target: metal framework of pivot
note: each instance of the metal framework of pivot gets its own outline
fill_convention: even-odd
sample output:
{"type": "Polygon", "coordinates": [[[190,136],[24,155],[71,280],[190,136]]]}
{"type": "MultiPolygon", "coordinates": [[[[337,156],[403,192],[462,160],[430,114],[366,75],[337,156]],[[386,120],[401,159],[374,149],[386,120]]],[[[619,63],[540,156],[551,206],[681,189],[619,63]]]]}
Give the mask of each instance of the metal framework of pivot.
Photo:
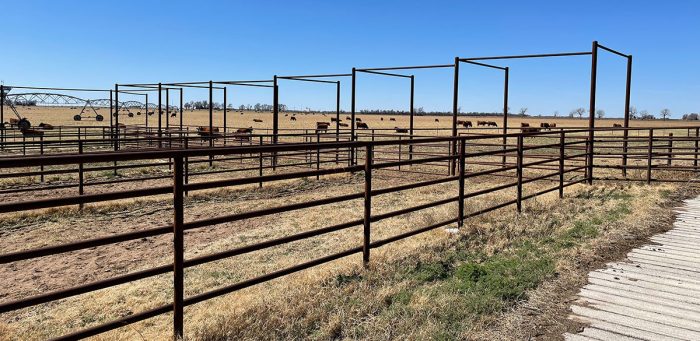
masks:
{"type": "MultiPolygon", "coordinates": [[[[277,80],[281,79],[299,81],[320,83],[327,84],[336,84],[336,130],[335,128],[336,142],[340,141],[339,140],[340,130],[340,109],[341,87],[341,81],[337,80],[333,81],[318,79],[315,78],[328,78],[351,77],[353,74],[322,74],[318,75],[312,75],[290,76],[274,76],[277,80]]],[[[336,162],[337,160],[337,152],[336,154],[336,162]]],[[[279,92],[276,93],[279,95],[279,92]]]]}
{"type": "MultiPolygon", "coordinates": [[[[483,66],[496,67],[494,66],[480,63],[476,61],[493,60],[520,59],[560,57],[582,56],[591,55],[591,73],[589,113],[589,141],[587,149],[588,158],[587,163],[587,179],[589,184],[592,184],[593,174],[593,159],[594,143],[593,138],[595,123],[596,89],[597,81],[597,60],[598,50],[601,49],[623,57],[627,58],[627,73],[625,103],[624,118],[624,127],[629,128],[629,116],[632,63],[632,55],[627,55],[599,44],[597,41],[593,41],[591,51],[561,53],[499,56],[482,57],[462,58],[456,57],[454,67],[455,72],[454,77],[453,120],[453,135],[456,135],[456,128],[458,107],[459,62],[467,62],[483,66]]],[[[504,122],[507,122],[508,72],[506,70],[506,78],[504,108],[504,122]]],[[[456,163],[453,160],[451,174],[455,174],[456,163]]],[[[627,158],[623,157],[623,170],[626,170],[627,158]]],[[[456,155],[456,146],[452,146],[452,153],[456,155]]],[[[627,146],[625,141],[623,148],[626,152],[627,146]]],[[[628,135],[627,129],[625,129],[624,136],[628,135]]],[[[507,129],[506,125],[503,129],[507,129]]]]}
{"type": "MultiPolygon", "coordinates": [[[[425,69],[444,68],[451,68],[455,66],[451,64],[442,64],[438,65],[426,65],[408,66],[390,67],[368,68],[353,68],[351,76],[352,77],[351,96],[351,118],[352,122],[351,127],[351,138],[353,142],[357,140],[355,129],[356,103],[356,84],[357,72],[361,72],[394,77],[409,78],[410,80],[410,116],[409,131],[410,139],[413,139],[414,133],[414,83],[415,79],[414,75],[408,75],[385,72],[387,71],[425,69]]],[[[352,148],[350,158],[352,164],[355,164],[354,150],[352,148]]],[[[412,159],[413,151],[412,145],[409,145],[409,158],[412,159]]],[[[452,134],[456,137],[456,132],[452,134]]]]}

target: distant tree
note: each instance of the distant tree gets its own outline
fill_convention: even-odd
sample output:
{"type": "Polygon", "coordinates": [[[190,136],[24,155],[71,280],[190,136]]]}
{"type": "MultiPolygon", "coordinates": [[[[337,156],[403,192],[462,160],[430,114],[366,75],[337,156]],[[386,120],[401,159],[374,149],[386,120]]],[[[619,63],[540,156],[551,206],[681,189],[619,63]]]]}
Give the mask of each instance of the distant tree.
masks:
{"type": "Polygon", "coordinates": [[[669,109],[665,108],[660,111],[661,118],[662,116],[663,120],[665,120],[670,116],[671,112],[669,109]]]}
{"type": "Polygon", "coordinates": [[[637,119],[638,117],[638,112],[636,107],[634,106],[630,106],[629,109],[629,115],[630,119],[637,119]]]}
{"type": "Polygon", "coordinates": [[[580,107],[575,109],[570,112],[570,117],[578,116],[579,119],[583,117],[581,116],[586,113],[586,109],[582,107],[580,107]]]}
{"type": "Polygon", "coordinates": [[[647,110],[641,110],[639,114],[640,119],[645,120],[653,120],[657,118],[652,114],[649,114],[647,110]]]}
{"type": "Polygon", "coordinates": [[[600,109],[596,111],[596,114],[595,112],[597,118],[601,119],[605,117],[605,111],[601,109],[600,109]]]}
{"type": "Polygon", "coordinates": [[[518,113],[519,116],[526,116],[528,109],[527,107],[524,107],[520,108],[520,109],[518,113]]]}
{"type": "Polygon", "coordinates": [[[553,115],[554,117],[558,117],[559,115],[559,111],[554,111],[553,115]]]}

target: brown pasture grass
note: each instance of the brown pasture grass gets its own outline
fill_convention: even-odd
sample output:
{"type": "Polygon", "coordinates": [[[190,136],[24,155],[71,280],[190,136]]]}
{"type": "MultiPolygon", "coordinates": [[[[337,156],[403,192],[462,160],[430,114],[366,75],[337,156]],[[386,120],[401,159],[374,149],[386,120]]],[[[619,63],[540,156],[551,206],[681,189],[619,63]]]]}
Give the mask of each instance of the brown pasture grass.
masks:
{"type": "MultiPolygon", "coordinates": [[[[200,304],[186,308],[187,336],[194,339],[329,338],[340,335],[345,338],[404,337],[418,339],[432,334],[440,325],[429,319],[408,320],[397,329],[390,327],[395,322],[374,314],[382,311],[384,299],[413,284],[383,279],[418,259],[438,259],[446,247],[475,247],[487,254],[496,254],[511,247],[514,239],[545,235],[568,227],[573,221],[590,212],[604,212],[606,206],[577,194],[591,190],[579,185],[566,189],[567,199],[559,202],[554,193],[527,202],[525,214],[517,216],[512,206],[468,220],[467,226],[456,237],[439,229],[373,250],[370,270],[362,270],[360,257],[356,255],[200,304]],[[359,273],[372,279],[340,290],[327,284],[329,279],[359,273]],[[479,236],[479,243],[453,244],[469,236],[479,236]],[[367,305],[344,304],[349,296],[367,305]]],[[[167,235],[13,264],[0,268],[0,275],[13,285],[2,289],[0,296],[5,300],[16,299],[43,292],[168,263],[172,261],[171,236],[167,235]]],[[[4,217],[0,222],[2,233],[0,249],[11,251],[163,225],[170,221],[172,214],[168,197],[155,197],[144,200],[93,205],[82,211],[72,208],[4,217]]],[[[101,323],[170,302],[172,292],[170,275],[163,275],[7,314],[0,324],[0,334],[9,339],[43,339],[101,323]]],[[[362,244],[362,231],[360,226],[353,228],[188,269],[186,273],[186,295],[189,296],[362,244]]],[[[229,249],[362,217],[362,201],[347,202],[230,223],[189,232],[186,236],[186,258],[229,249]]],[[[362,173],[353,176],[345,175],[283,182],[258,189],[254,186],[210,191],[189,197],[185,208],[186,220],[199,219],[337,195],[362,192],[362,173]]],[[[455,215],[456,203],[385,220],[372,225],[372,239],[376,240],[447,219],[455,215]]],[[[377,196],[373,201],[373,214],[379,214],[456,195],[454,183],[377,196]]],[[[164,315],[96,337],[107,340],[164,338],[171,332],[170,315],[164,315]]],[[[514,190],[510,189],[466,201],[467,213],[515,198],[514,190]]],[[[375,175],[375,188],[434,178],[427,175],[406,175],[386,171],[375,175]]],[[[626,186],[621,190],[633,196],[635,201],[654,200],[660,191],[676,189],[671,185],[656,186],[626,186]]],[[[467,182],[467,192],[490,187],[508,180],[491,177],[467,182]]],[[[432,297],[417,296],[412,305],[441,309],[447,306],[432,306],[432,297]]],[[[550,182],[525,185],[526,194],[554,185],[550,182]]],[[[475,318],[472,330],[491,320],[489,316],[475,318]]],[[[618,188],[613,184],[601,184],[593,188],[602,191],[618,188]]],[[[436,302],[448,303],[448,296],[436,302]]]]}
{"type": "MultiPolygon", "coordinates": [[[[33,126],[42,122],[54,125],[77,126],[109,126],[108,109],[102,108],[97,112],[105,116],[105,121],[97,122],[93,119],[85,119],[81,121],[73,121],[73,115],[78,114],[81,109],[72,109],[64,107],[17,107],[20,114],[29,119],[33,126]]],[[[237,128],[252,127],[257,132],[267,129],[272,130],[272,113],[247,111],[229,110],[227,114],[227,127],[237,128]],[[253,122],[255,118],[263,122],[253,122]]],[[[279,119],[280,129],[307,129],[312,130],[316,128],[316,122],[330,122],[331,117],[335,117],[335,113],[293,113],[281,112],[279,119]],[[294,114],[296,121],[290,120],[294,114]]],[[[584,117],[583,119],[564,117],[521,117],[513,115],[508,118],[509,128],[520,128],[522,123],[527,123],[538,128],[540,123],[556,123],[558,127],[588,127],[588,120],[584,117]]],[[[357,113],[357,116],[371,128],[379,129],[408,128],[409,124],[409,115],[373,115],[357,113]]],[[[428,129],[450,129],[452,122],[450,116],[416,115],[414,119],[415,128],[428,129]]],[[[681,126],[696,127],[700,125],[696,122],[673,119],[663,120],[631,120],[631,127],[648,127],[681,126]]],[[[183,124],[189,126],[209,126],[209,110],[185,110],[183,117],[183,124]]],[[[502,117],[494,116],[472,116],[460,115],[459,120],[470,120],[476,127],[476,121],[481,120],[494,121],[501,127],[502,117]]],[[[128,125],[144,125],[146,121],[142,110],[142,116],[127,117],[125,112],[119,118],[120,123],[128,125]]],[[[597,127],[609,127],[623,122],[622,118],[598,119],[597,127]]],[[[223,126],[223,110],[215,110],[213,116],[213,125],[218,126],[223,126]]],[[[149,127],[157,126],[157,116],[153,115],[148,118],[149,127]]],[[[169,117],[171,127],[179,125],[179,117],[169,117]]],[[[341,112],[341,121],[348,123],[346,117],[351,114],[341,112]]],[[[166,120],[163,116],[161,124],[166,125],[166,120]]],[[[7,107],[6,114],[11,113],[7,107]]],[[[138,108],[131,111],[137,113],[138,108]]],[[[330,125],[333,130],[336,125],[330,125]]]]}

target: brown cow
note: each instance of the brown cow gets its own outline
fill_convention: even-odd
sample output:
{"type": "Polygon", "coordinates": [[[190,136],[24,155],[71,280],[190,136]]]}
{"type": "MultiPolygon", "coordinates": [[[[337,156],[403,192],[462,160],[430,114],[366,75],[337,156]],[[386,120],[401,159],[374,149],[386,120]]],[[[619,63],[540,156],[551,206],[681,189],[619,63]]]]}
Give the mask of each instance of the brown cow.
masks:
{"type": "Polygon", "coordinates": [[[361,122],[363,121],[359,118],[354,119],[357,121],[355,122],[361,122]]]}
{"type": "Polygon", "coordinates": [[[365,123],[361,122],[357,122],[356,125],[358,129],[369,129],[368,125],[365,123]]]}
{"type": "Polygon", "coordinates": [[[486,121],[477,121],[477,126],[487,126],[488,124],[488,122],[486,121]]]}
{"type": "Polygon", "coordinates": [[[521,122],[521,128],[524,127],[530,127],[529,123],[523,122],[521,122]]]}
{"type": "Polygon", "coordinates": [[[44,131],[33,129],[25,129],[21,131],[24,137],[41,137],[44,135],[44,131]]]}
{"type": "Polygon", "coordinates": [[[439,122],[439,119],[435,118],[434,122],[435,120],[435,122],[439,122]]]}
{"type": "Polygon", "coordinates": [[[317,122],[316,129],[317,132],[322,131],[327,131],[329,126],[329,124],[324,122],[317,122]]]}
{"type": "Polygon", "coordinates": [[[213,127],[210,131],[210,128],[205,126],[201,126],[197,128],[197,131],[198,135],[203,136],[220,136],[218,127],[213,127]]]}
{"type": "Polygon", "coordinates": [[[396,121],[396,119],[392,117],[393,118],[388,119],[391,121],[396,121]]]}
{"type": "Polygon", "coordinates": [[[352,120],[350,116],[346,116],[347,121],[348,120],[352,120]]]}
{"type": "Polygon", "coordinates": [[[322,125],[330,126],[329,125],[331,124],[328,122],[319,121],[317,122],[316,123],[317,126],[322,125]]]}
{"type": "Polygon", "coordinates": [[[54,128],[51,124],[43,123],[43,122],[39,124],[39,127],[45,130],[52,130],[54,128]]]}
{"type": "Polygon", "coordinates": [[[488,126],[498,127],[497,123],[493,121],[488,121],[487,123],[487,127],[488,126]]]}
{"type": "Polygon", "coordinates": [[[296,121],[297,120],[296,117],[293,116],[289,119],[292,121],[296,121]]]}
{"type": "Polygon", "coordinates": [[[262,123],[264,121],[261,119],[253,119],[253,121],[258,123],[262,123]]]}
{"type": "Polygon", "coordinates": [[[395,128],[396,133],[408,133],[408,129],[395,127],[394,130],[395,128]]]}
{"type": "Polygon", "coordinates": [[[522,133],[533,133],[540,132],[541,128],[533,127],[524,127],[522,128],[521,129],[522,133]]]}
{"type": "Polygon", "coordinates": [[[331,117],[331,122],[335,122],[339,121],[339,120],[333,117],[331,117]]]}
{"type": "Polygon", "coordinates": [[[343,127],[348,127],[349,125],[345,123],[340,123],[339,121],[338,126],[343,127]]]}
{"type": "MultiPolygon", "coordinates": [[[[252,134],[253,130],[253,128],[251,127],[247,128],[238,128],[236,131],[236,133],[241,134],[252,134]]],[[[218,132],[218,128],[214,128],[216,132],[218,132]]]]}
{"type": "Polygon", "coordinates": [[[613,127],[617,128],[621,128],[623,126],[620,124],[616,123],[612,125],[614,126],[613,127]]]}
{"type": "Polygon", "coordinates": [[[472,122],[470,121],[463,121],[462,125],[463,125],[464,128],[467,128],[472,127],[472,122]]]}

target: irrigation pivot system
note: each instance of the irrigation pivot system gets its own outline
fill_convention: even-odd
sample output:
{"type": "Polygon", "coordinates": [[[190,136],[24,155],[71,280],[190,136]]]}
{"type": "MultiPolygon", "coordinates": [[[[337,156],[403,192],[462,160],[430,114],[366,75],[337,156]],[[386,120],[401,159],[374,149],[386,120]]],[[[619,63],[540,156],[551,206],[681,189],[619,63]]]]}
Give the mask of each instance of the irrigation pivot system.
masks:
{"type": "Polygon", "coordinates": [[[371,250],[421,233],[454,224],[462,228],[466,219],[513,206],[520,213],[524,201],[555,191],[562,198],[566,187],[596,180],[659,182],[680,180],[664,175],[698,171],[700,127],[629,128],[632,57],[594,42],[590,51],[542,54],[481,57],[454,57],[454,63],[410,66],[354,68],[348,73],[284,76],[273,75],[272,79],[125,84],[115,84],[113,89],[34,88],[21,96],[12,92],[25,87],[0,85],[0,122],[5,122],[4,107],[32,99],[57,104],[109,107],[110,127],[57,127],[29,135],[30,128],[3,124],[0,139],[0,179],[18,179],[39,176],[42,184],[0,189],[0,197],[7,195],[9,199],[0,202],[0,214],[126,199],[172,195],[172,221],[164,225],[88,239],[0,253],[0,265],[150,237],[173,235],[173,263],[12,300],[0,301],[0,314],[55,301],[159,275],[173,273],[173,302],[57,337],[58,341],[86,338],[167,313],[173,312],[173,335],[176,340],[185,337],[184,307],[359,253],[365,265],[370,261],[371,250]],[[508,130],[509,67],[493,64],[513,59],[552,58],[562,57],[591,57],[588,128],[558,128],[550,131],[516,132],[508,130]],[[184,288],[184,272],[186,268],[348,229],[362,227],[362,244],[339,252],[187,297],[184,288]],[[364,190],[358,192],[193,220],[185,221],[184,197],[192,192],[254,184],[261,186],[279,181],[364,172],[364,190]],[[185,259],[184,234],[195,229],[355,200],[362,201],[361,218],[222,251],[185,259]],[[403,78],[409,82],[409,122],[407,139],[372,131],[358,132],[356,93],[358,74],[403,78]],[[502,133],[491,134],[477,133],[481,128],[459,128],[459,71],[462,63],[504,72],[502,133]],[[290,81],[313,82],[336,87],[335,131],[284,130],[279,127],[279,96],[281,83],[290,81]],[[417,69],[452,69],[454,74],[450,137],[425,136],[414,124],[414,88],[417,69]],[[609,52],[627,59],[624,126],[615,128],[595,127],[595,116],[598,51],[609,52]],[[228,97],[234,87],[272,88],[272,130],[258,134],[248,127],[228,127],[228,97]],[[457,212],[441,221],[389,237],[372,240],[372,231],[380,221],[443,205],[457,203],[457,212]],[[383,213],[373,212],[372,199],[378,196],[440,184],[454,184],[454,193],[447,198],[432,198],[426,203],[383,213]],[[208,91],[208,125],[191,128],[184,124],[183,97],[188,88],[208,91]],[[409,174],[418,173],[433,176],[390,187],[372,187],[378,172],[409,174]],[[476,208],[465,205],[465,200],[512,188],[513,192],[505,201],[476,208]],[[350,127],[340,129],[341,81],[350,78],[350,127]],[[145,108],[144,125],[125,126],[120,120],[120,108],[145,108]],[[101,179],[85,174],[139,169],[160,171],[154,175],[101,179]],[[223,127],[214,126],[214,92],[223,94],[223,127]],[[89,100],[53,91],[87,91],[110,95],[108,100],[89,100]],[[471,189],[469,182],[487,178],[501,180],[491,187],[471,189]],[[596,177],[593,170],[621,170],[622,177],[596,177]],[[46,175],[60,175],[68,178],[59,184],[43,184],[46,175]],[[123,183],[161,181],[153,185],[123,189],[123,183]],[[206,178],[193,183],[190,179],[213,174],[228,176],[224,178],[206,178]],[[687,131],[687,136],[662,134],[663,130],[687,131]],[[119,101],[123,95],[142,97],[143,101],[119,101]],[[110,186],[90,194],[84,191],[91,186],[110,186]],[[149,109],[155,109],[158,123],[149,122],[149,109]],[[170,106],[171,94],[178,94],[179,106],[170,106]],[[218,165],[203,170],[195,165],[218,165]],[[544,184],[546,188],[532,188],[532,184],[544,184]],[[173,124],[169,118],[178,116],[179,122],[173,124]]]}

